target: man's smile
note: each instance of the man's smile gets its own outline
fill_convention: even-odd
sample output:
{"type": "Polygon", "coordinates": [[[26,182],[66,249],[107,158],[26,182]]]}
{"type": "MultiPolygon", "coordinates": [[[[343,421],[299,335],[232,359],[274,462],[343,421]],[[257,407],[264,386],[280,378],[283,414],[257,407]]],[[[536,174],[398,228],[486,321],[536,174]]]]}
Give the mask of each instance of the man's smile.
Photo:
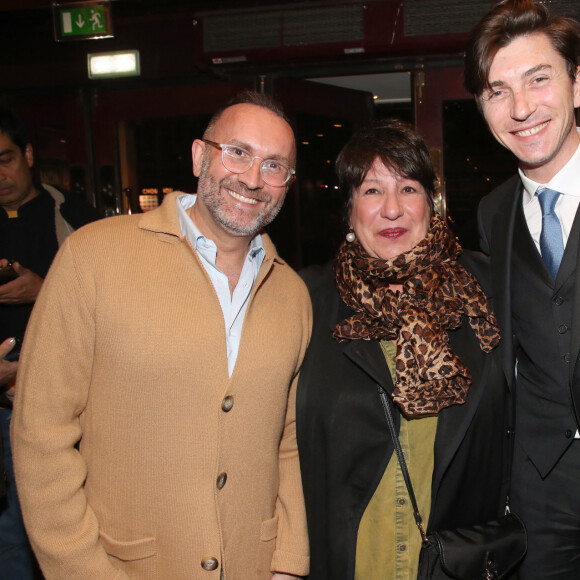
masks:
{"type": "Polygon", "coordinates": [[[521,137],[527,137],[532,136],[536,134],[546,127],[549,123],[549,121],[547,121],[543,123],[531,128],[525,130],[514,132],[512,133],[516,136],[521,137]]]}
{"type": "Polygon", "coordinates": [[[235,199],[244,203],[253,204],[258,204],[259,200],[252,198],[246,197],[230,189],[226,189],[230,196],[231,196],[235,199]]]}

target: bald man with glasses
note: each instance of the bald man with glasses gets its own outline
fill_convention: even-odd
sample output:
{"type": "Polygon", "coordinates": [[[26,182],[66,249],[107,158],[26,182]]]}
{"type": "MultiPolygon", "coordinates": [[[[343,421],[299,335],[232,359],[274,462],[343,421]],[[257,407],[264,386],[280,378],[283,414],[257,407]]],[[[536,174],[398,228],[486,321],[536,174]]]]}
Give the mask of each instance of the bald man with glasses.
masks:
{"type": "Polygon", "coordinates": [[[266,95],[250,92],[238,96],[212,118],[204,135],[192,144],[193,172],[199,179],[197,195],[170,193],[159,208],[141,215],[115,217],[79,231],[61,249],[43,285],[23,347],[12,429],[16,477],[25,523],[46,580],[160,579],[183,580],[280,580],[307,576],[309,568],[308,543],[295,434],[295,381],[311,332],[311,304],[305,286],[278,254],[263,229],[277,216],[295,174],[295,138],[279,106],[266,95]]]}

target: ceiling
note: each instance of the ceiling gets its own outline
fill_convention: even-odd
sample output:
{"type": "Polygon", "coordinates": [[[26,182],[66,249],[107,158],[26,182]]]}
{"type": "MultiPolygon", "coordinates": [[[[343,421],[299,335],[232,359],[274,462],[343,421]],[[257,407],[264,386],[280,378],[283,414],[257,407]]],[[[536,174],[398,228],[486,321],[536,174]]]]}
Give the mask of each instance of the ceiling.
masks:
{"type": "MultiPolygon", "coordinates": [[[[118,45],[120,49],[137,47],[150,52],[141,59],[160,68],[174,62],[174,76],[181,74],[189,66],[193,75],[196,71],[191,63],[191,27],[181,23],[190,11],[209,10],[213,11],[263,8],[267,4],[302,9],[308,6],[347,4],[350,0],[111,0],[111,6],[121,32],[114,40],[102,43],[103,48],[118,45]],[[176,49],[171,48],[173,42],[180,42],[176,49]]],[[[0,12],[12,13],[9,18],[0,17],[0,44],[11,50],[12,58],[5,64],[6,72],[4,78],[10,79],[5,88],[25,89],[30,86],[66,86],[78,84],[79,75],[85,75],[84,53],[90,50],[101,49],[101,43],[76,43],[55,43],[52,34],[52,5],[76,4],[73,0],[0,0],[0,12]]],[[[374,95],[376,103],[398,103],[411,101],[411,75],[407,72],[387,72],[364,69],[360,63],[350,69],[340,70],[341,76],[337,76],[337,67],[328,67],[324,62],[302,77],[318,82],[368,92],[374,95]]],[[[208,73],[219,75],[223,71],[218,67],[206,66],[208,73]]],[[[295,63],[285,62],[285,74],[291,73],[295,63]]],[[[153,78],[152,73],[147,81],[153,78]]]]}
{"type": "MultiPolygon", "coordinates": [[[[49,0],[3,0],[0,3],[0,11],[8,11],[29,10],[48,9],[52,7],[53,2],[49,0]]],[[[66,0],[61,3],[65,4],[66,0]]]]}
{"type": "MultiPolygon", "coordinates": [[[[110,0],[114,4],[138,4],[145,7],[155,5],[165,9],[175,6],[188,7],[197,10],[202,9],[212,9],[237,8],[278,4],[309,4],[313,3],[320,4],[334,4],[336,0],[110,0]]],[[[47,9],[51,9],[54,4],[64,5],[78,3],[78,0],[0,0],[0,11],[40,10],[47,9]]]]}

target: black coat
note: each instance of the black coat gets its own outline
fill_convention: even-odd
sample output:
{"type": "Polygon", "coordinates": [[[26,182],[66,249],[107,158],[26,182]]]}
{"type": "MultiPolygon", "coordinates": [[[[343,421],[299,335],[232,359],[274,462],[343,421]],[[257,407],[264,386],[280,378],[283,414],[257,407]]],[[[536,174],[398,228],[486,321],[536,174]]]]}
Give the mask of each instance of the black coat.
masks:
{"type": "MultiPolygon", "coordinates": [[[[297,433],[310,539],[311,557],[310,580],[349,580],[354,578],[357,533],[360,520],[384,473],[394,451],[377,389],[377,383],[392,393],[393,385],[379,342],[359,340],[340,343],[331,337],[336,324],[353,313],[339,298],[330,267],[322,269],[304,271],[303,276],[311,292],[314,315],[313,335],[301,371],[297,393],[297,433]]],[[[451,346],[471,372],[473,380],[466,403],[444,409],[439,416],[435,444],[435,463],[432,482],[432,505],[427,530],[451,528],[479,523],[497,517],[502,511],[505,443],[507,390],[505,378],[493,355],[484,355],[468,322],[465,318],[462,327],[449,333],[451,346]]],[[[398,408],[393,409],[398,428],[400,420],[398,408]]]]}

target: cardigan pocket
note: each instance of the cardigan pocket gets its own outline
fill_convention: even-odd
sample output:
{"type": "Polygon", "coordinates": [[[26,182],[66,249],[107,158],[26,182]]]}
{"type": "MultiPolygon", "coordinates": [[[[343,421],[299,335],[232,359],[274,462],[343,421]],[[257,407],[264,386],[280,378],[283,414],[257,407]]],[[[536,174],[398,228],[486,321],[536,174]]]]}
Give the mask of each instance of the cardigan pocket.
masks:
{"type": "Polygon", "coordinates": [[[148,578],[156,578],[157,572],[157,551],[156,540],[153,536],[133,541],[120,541],[113,538],[101,530],[100,535],[100,541],[110,558],[115,560],[114,565],[122,570],[131,577],[148,578]]]}
{"type": "Polygon", "coordinates": [[[269,578],[273,556],[275,551],[278,527],[278,515],[262,522],[260,532],[260,539],[257,556],[257,579],[269,578]]]}

